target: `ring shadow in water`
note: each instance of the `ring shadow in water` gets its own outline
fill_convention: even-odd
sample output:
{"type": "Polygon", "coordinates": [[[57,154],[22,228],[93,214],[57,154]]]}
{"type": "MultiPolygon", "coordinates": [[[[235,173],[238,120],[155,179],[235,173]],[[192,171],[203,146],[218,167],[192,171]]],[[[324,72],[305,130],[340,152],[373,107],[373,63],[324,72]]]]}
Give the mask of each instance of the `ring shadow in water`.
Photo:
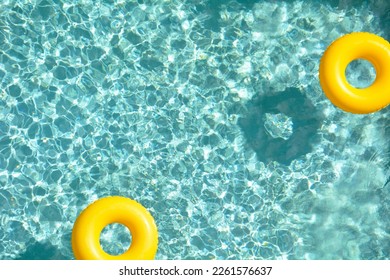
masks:
{"type": "Polygon", "coordinates": [[[28,246],[26,251],[20,255],[19,256],[16,260],[64,260],[69,259],[63,255],[58,248],[57,248],[49,243],[45,243],[35,242],[28,246]]]}
{"type": "Polygon", "coordinates": [[[266,94],[254,97],[249,103],[247,114],[239,119],[238,123],[242,130],[246,139],[247,143],[256,153],[258,160],[267,163],[274,161],[288,165],[294,160],[308,153],[312,150],[312,145],[316,140],[317,132],[324,118],[321,112],[317,110],[310,100],[297,88],[289,88],[284,91],[273,94],[266,94]],[[265,113],[276,114],[281,113],[291,118],[293,125],[293,134],[287,139],[279,138],[275,138],[268,133],[265,127],[265,113]]]}

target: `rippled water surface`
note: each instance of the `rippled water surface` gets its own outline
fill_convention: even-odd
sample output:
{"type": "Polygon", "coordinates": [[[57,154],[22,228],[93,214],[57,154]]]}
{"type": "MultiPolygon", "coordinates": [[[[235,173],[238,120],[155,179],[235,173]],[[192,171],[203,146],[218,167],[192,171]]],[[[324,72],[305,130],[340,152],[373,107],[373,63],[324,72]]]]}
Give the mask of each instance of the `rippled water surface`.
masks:
{"type": "MultiPolygon", "coordinates": [[[[73,223],[83,208],[100,197],[119,195],[132,198],[143,204],[153,215],[159,230],[159,247],[156,259],[390,259],[389,108],[369,115],[353,115],[335,108],[323,94],[318,81],[319,60],[326,47],[339,36],[354,31],[368,31],[389,39],[389,5],[387,1],[304,1],[199,1],[195,0],[115,1],[5,0],[0,3],[0,259],[73,259],[70,240],[73,223]]],[[[114,254],[121,252],[130,244],[126,228],[116,225],[104,231],[101,237],[104,249],[114,254]]],[[[375,78],[375,71],[364,63],[356,62],[347,69],[348,79],[357,86],[367,86],[375,78]]]]}

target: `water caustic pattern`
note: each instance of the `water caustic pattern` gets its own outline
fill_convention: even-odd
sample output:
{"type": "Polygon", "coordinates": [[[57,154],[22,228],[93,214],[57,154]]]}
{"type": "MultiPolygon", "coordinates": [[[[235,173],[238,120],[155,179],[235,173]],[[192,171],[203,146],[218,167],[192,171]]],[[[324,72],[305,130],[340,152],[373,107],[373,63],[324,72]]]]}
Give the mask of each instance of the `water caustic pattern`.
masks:
{"type": "MultiPolygon", "coordinates": [[[[387,1],[333,1],[332,5],[298,1],[111,1],[5,0],[0,6],[0,259],[72,259],[71,234],[73,224],[81,210],[98,198],[116,195],[129,197],[139,202],[151,212],[159,230],[159,246],[156,259],[388,259],[390,250],[390,220],[389,147],[389,108],[370,115],[351,115],[335,108],[323,94],[318,81],[318,67],[321,56],[331,42],[345,33],[362,30],[386,37],[389,29],[387,1]],[[268,102],[270,107],[262,105],[261,101],[268,102]]],[[[128,240],[119,232],[101,235],[103,246],[109,252],[123,252],[128,240]]],[[[362,73],[372,73],[357,66],[349,78],[353,80],[362,73]]]]}

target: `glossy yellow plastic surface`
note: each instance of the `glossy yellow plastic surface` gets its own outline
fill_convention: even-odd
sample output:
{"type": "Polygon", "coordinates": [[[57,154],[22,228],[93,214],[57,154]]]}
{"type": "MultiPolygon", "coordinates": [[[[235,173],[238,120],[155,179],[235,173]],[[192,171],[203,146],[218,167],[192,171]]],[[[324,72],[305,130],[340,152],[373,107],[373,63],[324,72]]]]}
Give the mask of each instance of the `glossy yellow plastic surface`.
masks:
{"type": "Polygon", "coordinates": [[[321,60],[319,70],[319,77],[322,88],[326,95],[334,105],[348,112],[359,114],[371,113],[379,110],[390,104],[390,45],[388,41],[374,34],[362,32],[357,32],[343,36],[332,43],[325,52],[321,60]],[[355,88],[347,82],[345,72],[349,63],[357,59],[364,59],[372,63],[376,71],[376,79],[369,87],[361,89],[355,88]]]}
{"type": "Polygon", "coordinates": [[[153,218],[149,212],[140,204],[135,201],[124,197],[114,196],[100,199],[88,206],[78,217],[74,225],[72,235],[72,247],[76,259],[83,260],[150,260],[154,259],[158,246],[158,232],[153,218]],[[115,256],[109,254],[104,251],[100,244],[100,235],[105,226],[112,223],[119,223],[124,225],[130,230],[132,237],[131,245],[127,251],[121,255],[115,256]]]}

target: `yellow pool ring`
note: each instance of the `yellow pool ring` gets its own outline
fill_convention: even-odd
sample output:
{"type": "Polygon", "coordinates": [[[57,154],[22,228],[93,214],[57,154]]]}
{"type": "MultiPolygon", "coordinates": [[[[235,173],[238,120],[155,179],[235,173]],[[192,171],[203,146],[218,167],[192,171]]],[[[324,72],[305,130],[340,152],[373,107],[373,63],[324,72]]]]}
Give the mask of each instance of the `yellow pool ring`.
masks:
{"type": "Polygon", "coordinates": [[[371,113],[379,110],[390,104],[390,45],[388,41],[374,34],[363,32],[358,32],[345,35],[332,43],[325,52],[321,60],[319,70],[319,77],[322,88],[326,95],[334,105],[348,112],[359,114],[371,113]],[[376,79],[369,87],[361,89],[355,88],[348,83],[346,78],[345,71],[349,63],[357,59],[364,59],[372,63],[376,71],[376,79]]]}
{"type": "Polygon", "coordinates": [[[128,198],[115,196],[100,199],[88,206],[78,217],[74,225],[72,233],[72,248],[76,259],[83,260],[150,260],[154,259],[158,245],[158,232],[153,218],[149,212],[139,203],[128,198]],[[131,245],[126,252],[118,256],[110,255],[103,250],[100,244],[100,235],[105,226],[112,223],[119,223],[124,225],[130,230],[132,237],[131,245]]]}

